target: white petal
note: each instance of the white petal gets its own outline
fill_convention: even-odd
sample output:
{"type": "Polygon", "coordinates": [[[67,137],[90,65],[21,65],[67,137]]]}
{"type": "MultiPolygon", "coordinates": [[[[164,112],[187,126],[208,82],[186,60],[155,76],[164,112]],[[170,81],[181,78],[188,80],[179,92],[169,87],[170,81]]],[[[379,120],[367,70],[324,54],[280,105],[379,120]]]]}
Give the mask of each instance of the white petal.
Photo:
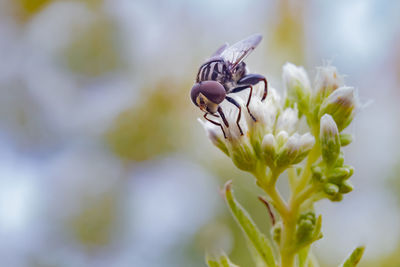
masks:
{"type": "Polygon", "coordinates": [[[289,137],[287,132],[285,131],[280,131],[276,136],[276,140],[278,145],[281,146],[286,143],[289,137]]]}
{"type": "Polygon", "coordinates": [[[293,108],[286,108],[280,115],[277,122],[276,128],[276,132],[278,132],[283,130],[289,133],[290,134],[296,131],[298,120],[298,112],[297,108],[291,109],[293,108]]]}
{"type": "Polygon", "coordinates": [[[202,125],[206,132],[209,139],[215,144],[219,141],[224,139],[223,135],[222,130],[217,126],[207,121],[203,121],[202,119],[198,118],[199,123],[202,125]]]}
{"type": "Polygon", "coordinates": [[[300,135],[297,133],[294,134],[288,138],[287,142],[286,142],[285,146],[290,153],[294,153],[298,151],[299,151],[300,147],[300,135]]]}
{"type": "Polygon", "coordinates": [[[290,90],[295,87],[300,83],[305,90],[311,90],[310,82],[307,74],[304,68],[303,67],[299,67],[293,64],[288,62],[283,67],[283,73],[282,77],[284,82],[285,90],[290,90]]]}
{"type": "Polygon", "coordinates": [[[320,133],[321,137],[325,137],[330,138],[328,137],[333,137],[339,134],[339,132],[336,124],[331,115],[327,114],[326,114],[321,117],[320,126],[320,133]]]}
{"type": "Polygon", "coordinates": [[[274,137],[270,132],[269,134],[265,135],[262,142],[262,146],[264,150],[271,151],[275,150],[276,146],[276,141],[274,137]]]}
{"type": "Polygon", "coordinates": [[[354,87],[341,87],[339,88],[330,94],[326,100],[326,104],[335,103],[341,103],[347,105],[355,105],[355,91],[354,87]]]}
{"type": "Polygon", "coordinates": [[[309,150],[313,147],[315,143],[315,138],[309,133],[305,133],[307,134],[303,134],[300,139],[300,143],[302,152],[305,152],[309,150]]]}
{"type": "Polygon", "coordinates": [[[343,76],[339,75],[337,70],[336,67],[328,65],[329,66],[325,66],[317,68],[317,72],[314,84],[317,91],[334,90],[343,85],[343,76]]]}

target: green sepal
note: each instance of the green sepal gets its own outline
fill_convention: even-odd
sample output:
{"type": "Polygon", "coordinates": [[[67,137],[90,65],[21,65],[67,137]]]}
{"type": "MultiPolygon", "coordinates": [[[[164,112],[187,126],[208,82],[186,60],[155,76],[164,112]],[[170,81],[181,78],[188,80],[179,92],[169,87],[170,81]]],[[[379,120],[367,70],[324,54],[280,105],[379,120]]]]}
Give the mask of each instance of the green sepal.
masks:
{"type": "Polygon", "coordinates": [[[344,180],[349,178],[351,174],[351,172],[349,168],[342,167],[338,167],[329,172],[328,176],[328,180],[333,183],[338,184],[342,183],[344,180]]]}
{"type": "Polygon", "coordinates": [[[339,192],[345,194],[351,192],[354,188],[352,184],[348,181],[344,181],[340,186],[339,188],[339,192]]]}
{"type": "Polygon", "coordinates": [[[326,194],[330,196],[335,196],[339,191],[339,187],[335,184],[330,183],[326,183],[326,185],[325,183],[323,189],[326,194]]]}
{"type": "Polygon", "coordinates": [[[225,185],[225,195],[226,201],[230,209],[232,214],[250,242],[254,248],[268,267],[277,267],[274,257],[272,247],[268,239],[261,233],[248,214],[238,202],[234,198],[231,186],[231,181],[228,181],[225,185]]]}
{"type": "Polygon", "coordinates": [[[357,265],[361,259],[362,256],[364,252],[365,248],[364,246],[359,246],[361,247],[357,247],[345,261],[340,267],[353,267],[357,266],[357,265]]]}

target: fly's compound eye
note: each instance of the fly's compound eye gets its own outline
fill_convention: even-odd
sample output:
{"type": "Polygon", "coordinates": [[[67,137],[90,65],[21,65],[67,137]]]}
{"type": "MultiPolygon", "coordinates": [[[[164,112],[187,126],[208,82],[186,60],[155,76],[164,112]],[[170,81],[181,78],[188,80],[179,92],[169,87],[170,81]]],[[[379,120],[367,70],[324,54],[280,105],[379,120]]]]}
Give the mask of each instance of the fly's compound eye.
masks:
{"type": "Polygon", "coordinates": [[[199,96],[199,104],[202,106],[206,105],[205,104],[205,102],[202,96],[199,96]]]}
{"type": "Polygon", "coordinates": [[[211,102],[217,104],[221,103],[225,98],[226,94],[225,87],[224,89],[223,85],[218,82],[214,81],[202,81],[204,82],[197,83],[194,85],[191,91],[191,98],[194,104],[199,105],[200,105],[199,100],[203,99],[204,103],[202,104],[208,104],[208,102],[211,102]],[[197,98],[202,97],[199,99],[197,98]]]}

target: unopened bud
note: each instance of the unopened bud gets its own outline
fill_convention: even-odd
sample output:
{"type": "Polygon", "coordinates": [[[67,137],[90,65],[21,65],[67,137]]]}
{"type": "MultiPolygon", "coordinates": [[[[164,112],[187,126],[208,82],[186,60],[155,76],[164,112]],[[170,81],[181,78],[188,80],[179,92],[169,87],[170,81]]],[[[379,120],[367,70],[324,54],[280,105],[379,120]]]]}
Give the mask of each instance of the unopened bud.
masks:
{"type": "Polygon", "coordinates": [[[282,229],[282,225],[281,222],[276,223],[273,227],[272,226],[271,233],[272,237],[274,241],[278,244],[280,243],[282,229]]]}
{"type": "Polygon", "coordinates": [[[278,146],[279,147],[283,146],[287,141],[289,137],[288,133],[285,131],[280,131],[276,136],[276,142],[278,146]]]}
{"type": "Polygon", "coordinates": [[[326,183],[323,188],[325,193],[328,195],[332,196],[336,195],[339,191],[339,187],[337,185],[330,183],[326,183]]]}
{"type": "Polygon", "coordinates": [[[339,192],[344,194],[347,193],[351,192],[354,188],[352,184],[348,181],[344,181],[340,186],[340,188],[339,192]]]}
{"type": "Polygon", "coordinates": [[[339,132],[335,122],[329,114],[326,114],[322,116],[320,124],[320,139],[322,154],[323,159],[328,166],[332,166],[336,161],[339,155],[340,151],[340,147],[339,132]]]}
{"type": "Polygon", "coordinates": [[[265,161],[268,166],[272,166],[276,155],[276,150],[277,144],[275,138],[272,134],[269,134],[265,135],[262,141],[262,154],[265,161]]]}
{"type": "Polygon", "coordinates": [[[300,215],[299,219],[297,223],[296,237],[298,245],[299,244],[304,243],[308,241],[312,238],[314,232],[316,221],[315,214],[312,212],[307,212],[307,213],[300,215]]]}
{"type": "Polygon", "coordinates": [[[295,133],[287,139],[287,141],[280,150],[278,157],[276,162],[277,166],[281,167],[293,164],[296,164],[302,161],[307,155],[313,146],[315,142],[314,138],[311,134],[307,133],[301,136],[297,133],[295,133]]]}
{"type": "Polygon", "coordinates": [[[337,167],[332,170],[329,175],[329,181],[336,183],[334,184],[338,184],[342,183],[342,181],[348,178],[350,174],[350,172],[348,168],[342,167],[337,167]]]}
{"type": "Polygon", "coordinates": [[[342,147],[345,146],[346,146],[352,142],[353,140],[353,138],[351,134],[341,133],[340,136],[340,142],[342,147]]]}
{"type": "Polygon", "coordinates": [[[307,74],[303,67],[298,67],[291,63],[286,63],[283,67],[283,76],[282,74],[285,89],[287,96],[287,101],[290,107],[297,103],[301,113],[305,113],[308,111],[310,102],[311,94],[311,88],[309,79],[307,74]]]}
{"type": "Polygon", "coordinates": [[[276,146],[277,146],[274,136],[270,133],[270,134],[265,135],[262,141],[262,149],[263,149],[265,153],[275,153],[276,146]]]}
{"type": "Polygon", "coordinates": [[[319,112],[319,116],[322,116],[324,114],[330,114],[336,122],[339,131],[341,131],[347,127],[353,119],[354,117],[356,102],[355,100],[354,89],[353,87],[340,87],[329,95],[323,102],[319,112]]]}
{"type": "Polygon", "coordinates": [[[317,166],[313,166],[311,170],[312,170],[312,177],[314,181],[321,182],[323,181],[323,175],[321,167],[317,166]]]}
{"type": "Polygon", "coordinates": [[[338,88],[343,85],[343,80],[342,76],[338,74],[336,67],[327,65],[329,66],[326,66],[317,68],[317,72],[314,84],[314,86],[316,90],[316,98],[318,103],[320,103],[329,95],[338,88]]]}
{"type": "Polygon", "coordinates": [[[347,168],[349,172],[349,175],[346,177],[349,178],[353,175],[354,171],[354,167],[353,167],[349,165],[344,165],[343,167],[347,168]]]}
{"type": "Polygon", "coordinates": [[[298,112],[297,108],[286,108],[279,116],[276,125],[276,132],[284,131],[288,133],[289,135],[294,133],[296,131],[298,124],[299,119],[298,118],[298,112]]]}
{"type": "Polygon", "coordinates": [[[339,194],[341,193],[337,194],[333,196],[332,195],[329,199],[334,202],[338,202],[342,200],[343,198],[343,194],[339,194]]]}
{"type": "Polygon", "coordinates": [[[344,156],[342,152],[341,151],[335,163],[335,167],[342,167],[344,163],[344,156]]]}

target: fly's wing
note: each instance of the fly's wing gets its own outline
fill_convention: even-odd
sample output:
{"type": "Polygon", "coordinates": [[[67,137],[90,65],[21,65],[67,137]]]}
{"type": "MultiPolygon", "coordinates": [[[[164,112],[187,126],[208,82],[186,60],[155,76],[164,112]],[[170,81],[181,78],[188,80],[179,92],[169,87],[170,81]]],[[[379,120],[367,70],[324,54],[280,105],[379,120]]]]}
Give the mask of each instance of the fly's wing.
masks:
{"type": "Polygon", "coordinates": [[[262,38],[263,37],[259,34],[255,34],[250,36],[249,37],[238,42],[227,48],[225,48],[221,54],[221,57],[227,62],[228,62],[230,72],[231,71],[233,71],[238,65],[241,62],[255,49],[260,42],[262,38]]]}
{"type": "Polygon", "coordinates": [[[224,44],[215,51],[211,57],[212,58],[216,57],[221,55],[222,51],[223,53],[229,45],[230,44],[226,43],[224,44]]]}

